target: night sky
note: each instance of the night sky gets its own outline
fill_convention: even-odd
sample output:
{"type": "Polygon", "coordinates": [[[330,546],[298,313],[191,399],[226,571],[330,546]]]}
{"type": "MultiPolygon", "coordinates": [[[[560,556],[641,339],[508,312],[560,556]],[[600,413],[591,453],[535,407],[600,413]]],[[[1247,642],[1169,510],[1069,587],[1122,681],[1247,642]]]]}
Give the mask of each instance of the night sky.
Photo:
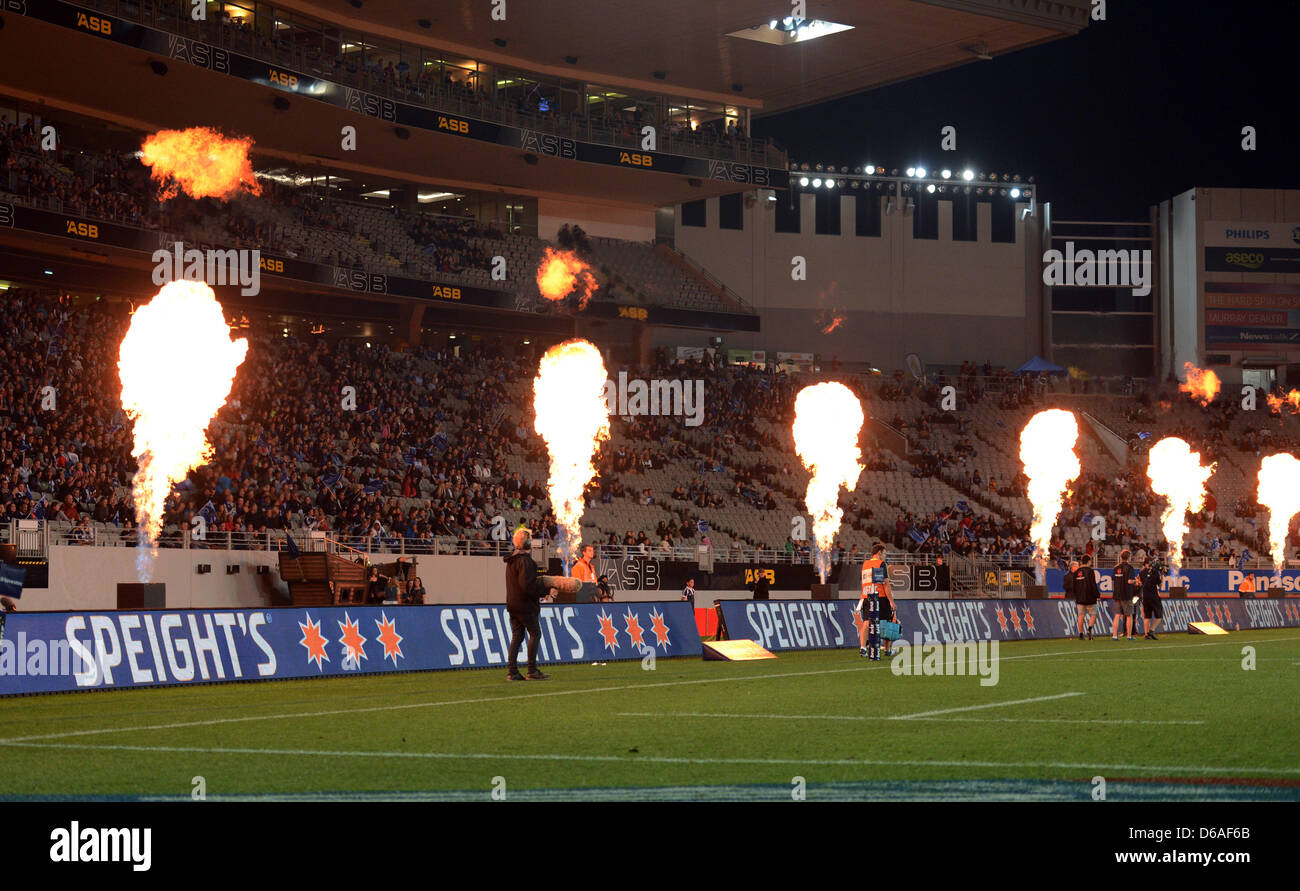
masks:
{"type": "Polygon", "coordinates": [[[1300,4],[1291,0],[1234,2],[1203,0],[1109,0],[1106,21],[1092,23],[1079,35],[918,79],[754,121],[753,135],[773,138],[790,152],[791,161],[856,166],[867,162],[902,170],[914,164],[1034,176],[1056,219],[1145,220],[1149,206],[1191,187],[1300,188],[1300,4]],[[957,127],[957,152],[940,151],[940,129],[947,124],[957,127]],[[1241,128],[1249,124],[1257,129],[1257,151],[1241,150],[1241,128]]]}

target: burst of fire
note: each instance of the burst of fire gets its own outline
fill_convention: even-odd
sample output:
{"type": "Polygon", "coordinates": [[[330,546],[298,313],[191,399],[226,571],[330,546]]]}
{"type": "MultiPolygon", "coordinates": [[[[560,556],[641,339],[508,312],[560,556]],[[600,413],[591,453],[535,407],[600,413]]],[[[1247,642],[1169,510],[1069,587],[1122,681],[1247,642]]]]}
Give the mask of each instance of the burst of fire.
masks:
{"type": "Polygon", "coordinates": [[[579,309],[585,309],[598,284],[590,266],[571,251],[557,250],[547,247],[537,272],[536,280],[540,292],[548,301],[559,302],[572,293],[577,295],[579,309]]]}
{"type": "Polygon", "coordinates": [[[1058,409],[1048,409],[1035,414],[1021,432],[1020,456],[1028,482],[1027,495],[1033,509],[1031,532],[1039,578],[1041,582],[1053,527],[1060,512],[1069,485],[1081,472],[1080,462],[1074,450],[1078,437],[1078,424],[1072,412],[1058,409]]]}
{"type": "Polygon", "coordinates": [[[165,285],[150,303],[137,307],[120,347],[118,368],[122,386],[121,403],[134,422],[134,456],[139,467],[132,486],[141,546],[137,564],[141,582],[149,579],[152,548],[161,526],[164,502],[174,484],[184,479],[190,469],[211,458],[212,448],[204,432],[229,395],[237,369],[247,355],[247,340],[230,340],[230,329],[211,288],[203,282],[177,281],[165,285]],[[177,374],[177,369],[193,370],[177,374]]]}
{"type": "Polygon", "coordinates": [[[548,491],[553,512],[561,529],[560,550],[566,565],[573,559],[580,543],[580,522],[584,509],[583,491],[596,475],[593,459],[599,443],[609,437],[608,411],[604,390],[607,374],[600,352],[587,340],[574,339],[550,348],[542,358],[534,385],[535,429],[547,444],[550,460],[548,491]]]}
{"type": "Polygon", "coordinates": [[[858,441],[864,415],[860,401],[846,386],[836,382],[824,382],[804,388],[797,394],[792,432],[797,453],[811,474],[806,494],[805,504],[813,518],[814,537],[817,549],[817,566],[823,584],[827,575],[829,551],[842,521],[842,510],[838,505],[840,485],[853,491],[863,469],[858,441]]]}
{"type": "Polygon", "coordinates": [[[1300,413],[1300,390],[1293,389],[1284,396],[1268,395],[1267,402],[1271,410],[1280,412],[1284,404],[1289,406],[1292,411],[1296,413],[1300,413]]]}
{"type": "Polygon", "coordinates": [[[1276,572],[1280,574],[1286,563],[1285,551],[1287,535],[1291,520],[1300,510],[1300,460],[1287,452],[1264,457],[1258,475],[1257,501],[1269,510],[1269,530],[1270,548],[1276,572]]]}
{"type": "Polygon", "coordinates": [[[1220,391],[1221,383],[1216,373],[1211,370],[1200,369],[1190,362],[1185,362],[1184,369],[1186,379],[1179,387],[1180,391],[1187,393],[1204,405],[1208,405],[1220,391]]]}
{"type": "Polygon", "coordinates": [[[846,319],[846,317],[841,315],[836,315],[829,324],[821,329],[821,333],[825,335],[830,333],[837,329],[846,319]]]}
{"type": "Polygon", "coordinates": [[[159,199],[164,201],[175,197],[181,191],[196,199],[206,197],[227,198],[242,189],[253,195],[261,195],[261,187],[256,179],[248,154],[254,144],[252,138],[230,138],[211,128],[195,127],[184,130],[162,130],[147,137],[142,145],[141,162],[152,168],[151,177],[159,182],[159,199]]]}
{"type": "Polygon", "coordinates": [[[1165,437],[1154,445],[1149,452],[1148,474],[1153,491],[1167,499],[1167,504],[1161,516],[1163,534],[1170,547],[1170,561],[1172,572],[1177,573],[1181,564],[1182,544],[1189,531],[1187,513],[1201,511],[1206,498],[1205,483],[1214,471],[1215,465],[1202,466],[1200,453],[1192,451],[1187,442],[1178,437],[1165,437]]]}

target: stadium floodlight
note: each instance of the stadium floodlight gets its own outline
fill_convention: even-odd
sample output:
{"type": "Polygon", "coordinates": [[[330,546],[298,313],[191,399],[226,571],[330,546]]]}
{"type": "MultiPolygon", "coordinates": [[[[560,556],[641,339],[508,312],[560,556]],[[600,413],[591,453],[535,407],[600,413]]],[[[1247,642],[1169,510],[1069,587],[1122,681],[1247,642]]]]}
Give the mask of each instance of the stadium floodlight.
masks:
{"type": "Polygon", "coordinates": [[[828,178],[825,182],[826,188],[831,189],[835,187],[835,180],[828,178]]]}
{"type": "Polygon", "coordinates": [[[875,166],[871,164],[867,164],[863,168],[864,173],[869,176],[874,175],[875,171],[875,166]]]}
{"type": "Polygon", "coordinates": [[[924,178],[927,173],[926,169],[922,167],[918,167],[914,169],[916,178],[924,178]]]}
{"type": "Polygon", "coordinates": [[[935,184],[931,183],[927,185],[927,193],[933,194],[936,190],[935,184]]]}
{"type": "Polygon", "coordinates": [[[941,171],[941,176],[944,180],[951,178],[951,170],[946,168],[941,171]]]}
{"type": "Polygon", "coordinates": [[[814,178],[812,181],[812,186],[815,188],[820,188],[822,184],[821,178],[814,178]]]}
{"type": "Polygon", "coordinates": [[[973,180],[975,176],[974,171],[967,169],[963,171],[962,178],[968,182],[973,180]]]}
{"type": "Polygon", "coordinates": [[[1018,188],[1013,188],[1010,193],[1010,195],[1013,199],[1021,197],[1021,190],[1018,188]]]}
{"type": "Polygon", "coordinates": [[[809,183],[808,177],[801,177],[798,184],[802,187],[807,187],[809,183]]]}
{"type": "Polygon", "coordinates": [[[906,171],[907,177],[914,177],[916,174],[916,167],[909,167],[906,171]]]}

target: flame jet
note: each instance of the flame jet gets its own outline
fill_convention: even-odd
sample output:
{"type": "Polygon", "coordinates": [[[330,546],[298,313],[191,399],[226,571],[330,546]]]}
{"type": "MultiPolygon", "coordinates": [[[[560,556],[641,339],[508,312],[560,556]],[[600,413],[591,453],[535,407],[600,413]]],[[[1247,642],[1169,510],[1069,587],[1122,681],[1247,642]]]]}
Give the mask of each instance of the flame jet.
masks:
{"type": "Polygon", "coordinates": [[[153,551],[162,522],[164,503],[173,485],[184,479],[190,469],[211,459],[212,449],[204,431],[230,394],[234,378],[247,353],[247,339],[231,340],[229,327],[211,288],[203,282],[178,281],[166,284],[150,302],[136,309],[119,351],[119,374],[122,385],[121,404],[134,423],[134,455],[139,466],[131,488],[139,527],[140,551],[136,559],[139,581],[150,580],[153,551]]]}
{"type": "Polygon", "coordinates": [[[817,554],[817,566],[821,582],[825,583],[829,562],[829,551],[842,522],[842,510],[838,505],[840,485],[850,491],[854,489],[863,469],[858,439],[865,417],[860,401],[846,386],[837,382],[825,382],[803,388],[796,397],[795,418],[792,429],[797,453],[811,474],[804,502],[813,518],[813,528],[817,554]]]}
{"type": "Polygon", "coordinates": [[[1035,560],[1039,584],[1043,582],[1046,556],[1050,548],[1051,533],[1062,508],[1063,500],[1069,485],[1081,472],[1080,462],[1074,450],[1078,437],[1078,424],[1073,412],[1057,409],[1040,411],[1032,417],[1021,433],[1020,456],[1028,482],[1027,495],[1033,507],[1033,517],[1030,534],[1035,547],[1035,560]]]}
{"type": "Polygon", "coordinates": [[[593,460],[600,442],[609,438],[608,408],[604,395],[606,370],[599,350],[587,340],[573,339],[552,347],[542,357],[534,384],[535,429],[546,443],[550,457],[548,491],[552,508],[560,528],[560,551],[566,567],[571,563],[581,539],[580,523],[584,510],[583,490],[597,475],[593,460]]]}

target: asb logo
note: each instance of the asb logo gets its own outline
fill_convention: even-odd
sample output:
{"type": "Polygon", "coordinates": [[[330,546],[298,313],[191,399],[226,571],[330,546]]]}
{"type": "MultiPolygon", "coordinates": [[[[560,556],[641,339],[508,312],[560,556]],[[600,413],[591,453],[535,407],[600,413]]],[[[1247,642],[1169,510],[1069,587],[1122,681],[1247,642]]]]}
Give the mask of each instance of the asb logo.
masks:
{"type": "Polygon", "coordinates": [[[468,121],[446,116],[439,115],[437,121],[437,125],[439,129],[467,135],[469,132],[469,125],[468,121]]]}
{"type": "Polygon", "coordinates": [[[66,223],[66,234],[87,238],[96,239],[100,238],[97,225],[69,220],[66,223]]]}
{"type": "Polygon", "coordinates": [[[462,293],[459,287],[433,285],[432,290],[433,296],[441,299],[458,300],[462,300],[462,293]]]}
{"type": "Polygon", "coordinates": [[[107,36],[112,35],[112,24],[110,20],[96,16],[83,13],[78,13],[76,19],[76,27],[107,36]]]}
{"type": "Polygon", "coordinates": [[[649,168],[653,166],[653,159],[651,155],[639,153],[632,153],[621,151],[619,157],[619,163],[625,165],[637,166],[649,168]]]}
{"type": "Polygon", "coordinates": [[[298,77],[288,73],[270,69],[268,77],[269,81],[272,85],[276,85],[290,89],[296,89],[298,85],[299,81],[298,77]]]}
{"type": "Polygon", "coordinates": [[[636,307],[618,306],[618,317],[644,322],[648,319],[648,310],[641,307],[636,307]]]}
{"type": "Polygon", "coordinates": [[[282,260],[263,257],[259,257],[259,266],[262,270],[275,273],[284,273],[284,264],[282,260]]]}

